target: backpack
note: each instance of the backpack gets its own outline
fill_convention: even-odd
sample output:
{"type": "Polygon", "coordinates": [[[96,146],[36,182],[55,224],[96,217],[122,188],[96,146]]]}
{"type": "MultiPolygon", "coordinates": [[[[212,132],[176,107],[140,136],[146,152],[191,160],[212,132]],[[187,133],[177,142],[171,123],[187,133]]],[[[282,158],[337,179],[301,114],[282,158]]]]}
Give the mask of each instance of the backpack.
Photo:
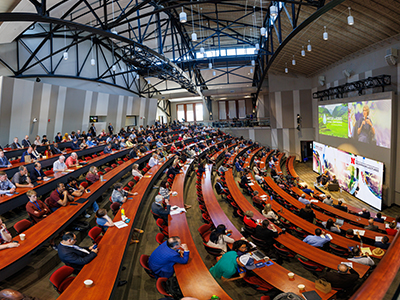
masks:
{"type": "Polygon", "coordinates": [[[291,292],[287,292],[289,293],[282,293],[276,296],[273,300],[301,300],[303,299],[299,296],[291,292]]]}
{"type": "Polygon", "coordinates": [[[184,297],[182,293],[177,280],[176,277],[170,277],[165,283],[165,289],[168,294],[172,295],[173,298],[177,300],[178,300],[184,297]]]}

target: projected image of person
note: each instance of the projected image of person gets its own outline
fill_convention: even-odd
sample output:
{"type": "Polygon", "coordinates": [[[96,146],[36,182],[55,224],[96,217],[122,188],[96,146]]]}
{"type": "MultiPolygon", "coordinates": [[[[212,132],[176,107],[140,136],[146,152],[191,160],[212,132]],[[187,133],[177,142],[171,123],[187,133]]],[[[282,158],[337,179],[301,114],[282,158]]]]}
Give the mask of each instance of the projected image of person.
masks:
{"type": "Polygon", "coordinates": [[[363,114],[361,118],[357,121],[357,129],[358,141],[366,143],[371,143],[375,136],[375,129],[369,116],[369,112],[370,112],[368,105],[364,105],[363,110],[363,114]]]}

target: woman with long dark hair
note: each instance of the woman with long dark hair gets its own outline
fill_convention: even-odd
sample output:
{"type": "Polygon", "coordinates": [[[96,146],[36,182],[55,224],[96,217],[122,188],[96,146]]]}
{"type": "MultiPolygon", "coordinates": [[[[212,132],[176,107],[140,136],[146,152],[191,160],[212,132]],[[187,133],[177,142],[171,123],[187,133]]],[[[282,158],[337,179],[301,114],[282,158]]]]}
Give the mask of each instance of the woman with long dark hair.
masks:
{"type": "Polygon", "coordinates": [[[221,224],[219,225],[218,225],[216,229],[211,233],[210,238],[207,244],[208,246],[218,248],[222,250],[223,252],[222,254],[226,252],[227,252],[227,243],[233,243],[236,241],[235,240],[231,238],[226,234],[228,233],[226,229],[225,225],[221,224]]]}

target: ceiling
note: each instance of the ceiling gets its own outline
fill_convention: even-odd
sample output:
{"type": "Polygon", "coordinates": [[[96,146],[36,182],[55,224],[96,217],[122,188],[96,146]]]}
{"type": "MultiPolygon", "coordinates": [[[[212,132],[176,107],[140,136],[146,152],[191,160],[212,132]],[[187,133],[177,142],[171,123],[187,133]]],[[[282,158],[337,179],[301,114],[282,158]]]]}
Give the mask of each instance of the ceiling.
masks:
{"type": "MultiPolygon", "coordinates": [[[[210,1],[156,1],[108,0],[104,1],[94,0],[67,0],[61,1],[47,0],[49,17],[64,18],[70,21],[109,31],[114,29],[120,35],[135,41],[152,49],[174,62],[184,70],[191,68],[198,71],[196,76],[201,77],[201,84],[207,89],[222,89],[228,86],[243,87],[262,85],[256,79],[255,75],[257,67],[251,65],[252,60],[256,61],[259,70],[264,71],[268,67],[271,72],[284,74],[286,65],[292,75],[311,76],[328,66],[355,52],[400,33],[400,6],[398,1],[390,0],[347,0],[336,6],[309,24],[290,40],[280,52],[275,54],[275,61],[269,66],[265,65],[261,67],[261,62],[266,60],[266,51],[272,52],[265,39],[260,37],[260,27],[267,14],[271,1],[230,0],[210,1]],[[196,59],[196,54],[202,46],[205,51],[254,48],[261,41],[261,51],[257,55],[251,54],[241,55],[234,58],[223,56],[196,59]],[[299,54],[303,47],[307,48],[309,40],[313,49],[303,57],[299,54]],[[350,6],[355,23],[351,26],[346,23],[350,6]],[[179,23],[179,14],[183,10],[187,16],[187,23],[179,23]],[[325,25],[330,39],[325,41],[322,37],[325,25]],[[197,34],[197,41],[191,41],[192,32],[197,34]],[[297,65],[292,65],[293,54],[297,65]],[[211,69],[207,66],[210,62],[213,64],[211,69]]],[[[275,52],[279,47],[278,34],[280,26],[282,41],[293,31],[292,20],[292,6],[293,2],[298,25],[315,13],[322,2],[326,5],[334,1],[299,0],[288,2],[270,32],[275,52]]],[[[30,24],[13,22],[0,24],[0,42],[9,42],[25,32],[30,24]]],[[[0,0],[0,12],[36,11],[29,0],[0,0]]],[[[149,81],[164,93],[183,92],[179,84],[150,77],[149,81]]],[[[126,43],[115,40],[116,45],[124,47],[126,43]]]]}

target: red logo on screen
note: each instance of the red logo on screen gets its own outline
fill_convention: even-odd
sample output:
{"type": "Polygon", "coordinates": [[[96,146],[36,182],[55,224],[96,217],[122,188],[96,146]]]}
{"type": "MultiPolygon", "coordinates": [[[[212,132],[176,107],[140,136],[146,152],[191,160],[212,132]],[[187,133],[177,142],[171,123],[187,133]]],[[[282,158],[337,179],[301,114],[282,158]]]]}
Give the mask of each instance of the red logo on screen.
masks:
{"type": "Polygon", "coordinates": [[[351,164],[355,164],[355,158],[351,158],[351,164]]]}

